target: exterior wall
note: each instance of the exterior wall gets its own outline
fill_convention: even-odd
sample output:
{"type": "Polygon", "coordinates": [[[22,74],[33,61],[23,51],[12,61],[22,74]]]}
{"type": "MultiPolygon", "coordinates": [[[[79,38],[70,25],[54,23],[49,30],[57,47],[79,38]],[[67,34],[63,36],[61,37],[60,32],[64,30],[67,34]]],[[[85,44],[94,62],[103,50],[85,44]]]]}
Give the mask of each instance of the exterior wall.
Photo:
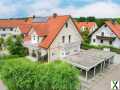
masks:
{"type": "Polygon", "coordinates": [[[99,35],[97,36],[102,36],[101,33],[104,32],[104,36],[109,37],[116,37],[116,38],[111,45],[112,46],[119,48],[120,48],[120,39],[118,39],[114,33],[109,29],[110,28],[106,26],[105,28],[105,25],[103,25],[100,29],[95,32],[91,37],[91,44],[94,45],[103,45],[110,46],[109,41],[110,40],[103,40],[103,42],[102,44],[99,38],[98,40],[96,36],[99,35]],[[95,43],[94,40],[93,39],[95,39],[95,43]]]}
{"type": "Polygon", "coordinates": [[[68,26],[67,28],[65,24],[64,26],[56,38],[53,42],[49,49],[49,59],[51,60],[62,59],[66,56],[68,55],[72,55],[80,52],[80,50],[81,40],[82,40],[80,35],[73,23],[71,19],[70,18],[67,22],[68,26]],[[71,35],[71,42],[69,42],[69,35],[71,35]],[[65,37],[64,44],[62,39],[63,37],[63,35],[65,37]]]}
{"type": "Polygon", "coordinates": [[[13,27],[15,28],[0,28],[0,37],[6,38],[11,35],[14,36],[22,34],[21,33],[20,29],[17,27],[13,27]]]}

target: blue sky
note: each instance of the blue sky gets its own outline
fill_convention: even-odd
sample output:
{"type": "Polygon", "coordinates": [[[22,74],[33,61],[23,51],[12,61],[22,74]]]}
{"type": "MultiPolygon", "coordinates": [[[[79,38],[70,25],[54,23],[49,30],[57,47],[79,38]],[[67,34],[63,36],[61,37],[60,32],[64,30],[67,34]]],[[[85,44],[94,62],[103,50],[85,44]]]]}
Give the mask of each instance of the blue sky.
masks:
{"type": "Polygon", "coordinates": [[[120,17],[120,0],[0,0],[0,18],[4,18],[21,17],[31,16],[33,15],[40,16],[44,16],[53,15],[51,14],[56,13],[62,15],[70,14],[71,15],[74,17],[85,16],[94,16],[99,18],[119,17],[120,17]]]}

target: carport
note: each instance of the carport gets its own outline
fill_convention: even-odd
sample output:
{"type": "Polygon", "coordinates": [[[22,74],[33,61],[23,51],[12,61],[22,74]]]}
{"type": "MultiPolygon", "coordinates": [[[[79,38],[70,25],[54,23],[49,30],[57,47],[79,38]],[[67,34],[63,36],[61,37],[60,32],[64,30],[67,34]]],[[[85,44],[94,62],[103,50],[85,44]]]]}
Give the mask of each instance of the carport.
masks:
{"type": "Polygon", "coordinates": [[[81,73],[82,76],[87,80],[93,77],[99,72],[103,72],[105,68],[106,68],[111,64],[113,63],[114,54],[110,52],[103,51],[92,49],[90,50],[81,50],[80,53],[72,56],[67,57],[67,61],[71,64],[80,69],[81,73]]]}

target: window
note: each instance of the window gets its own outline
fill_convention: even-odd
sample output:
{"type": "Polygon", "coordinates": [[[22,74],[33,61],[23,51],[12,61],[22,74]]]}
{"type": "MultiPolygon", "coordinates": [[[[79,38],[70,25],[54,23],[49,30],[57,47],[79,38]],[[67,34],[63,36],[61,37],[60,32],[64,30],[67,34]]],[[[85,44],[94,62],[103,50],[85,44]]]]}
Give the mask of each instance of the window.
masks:
{"type": "Polygon", "coordinates": [[[69,35],[69,44],[71,41],[71,35],[69,35]]]}
{"type": "Polygon", "coordinates": [[[13,35],[14,38],[16,38],[16,35],[13,35]]]}
{"type": "Polygon", "coordinates": [[[35,40],[35,36],[33,36],[33,40],[35,40]]]}
{"type": "Polygon", "coordinates": [[[112,41],[110,39],[109,44],[112,45],[112,41]]]}
{"type": "Polygon", "coordinates": [[[52,56],[54,56],[56,54],[52,52],[52,56]]]}
{"type": "Polygon", "coordinates": [[[3,28],[3,31],[5,31],[5,28],[3,28]]]}
{"type": "Polygon", "coordinates": [[[10,31],[13,31],[13,28],[10,28],[10,31]]]}
{"type": "Polygon", "coordinates": [[[39,41],[39,35],[38,37],[38,43],[39,41]]]}
{"type": "Polygon", "coordinates": [[[104,36],[104,32],[102,32],[101,35],[104,36]]]}
{"type": "Polygon", "coordinates": [[[99,41],[102,43],[103,43],[103,40],[99,41]]]}
{"type": "Polygon", "coordinates": [[[66,29],[68,27],[68,23],[66,23],[66,29]]]}
{"type": "Polygon", "coordinates": [[[93,43],[94,42],[97,40],[93,39],[93,43]]]}
{"type": "Polygon", "coordinates": [[[65,36],[62,36],[62,41],[64,44],[65,40],[65,36]]]}
{"type": "Polygon", "coordinates": [[[5,37],[7,35],[5,34],[1,34],[2,37],[5,37]]]}

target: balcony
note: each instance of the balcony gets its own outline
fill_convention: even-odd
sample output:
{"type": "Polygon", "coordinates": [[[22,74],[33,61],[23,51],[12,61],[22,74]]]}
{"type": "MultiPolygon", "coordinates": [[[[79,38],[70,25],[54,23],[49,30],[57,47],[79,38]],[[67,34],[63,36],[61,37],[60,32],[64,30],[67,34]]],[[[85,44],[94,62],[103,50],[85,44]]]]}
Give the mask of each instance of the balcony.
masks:
{"type": "Polygon", "coordinates": [[[106,40],[113,41],[117,38],[115,37],[103,36],[96,35],[96,38],[102,40],[106,40]]]}

